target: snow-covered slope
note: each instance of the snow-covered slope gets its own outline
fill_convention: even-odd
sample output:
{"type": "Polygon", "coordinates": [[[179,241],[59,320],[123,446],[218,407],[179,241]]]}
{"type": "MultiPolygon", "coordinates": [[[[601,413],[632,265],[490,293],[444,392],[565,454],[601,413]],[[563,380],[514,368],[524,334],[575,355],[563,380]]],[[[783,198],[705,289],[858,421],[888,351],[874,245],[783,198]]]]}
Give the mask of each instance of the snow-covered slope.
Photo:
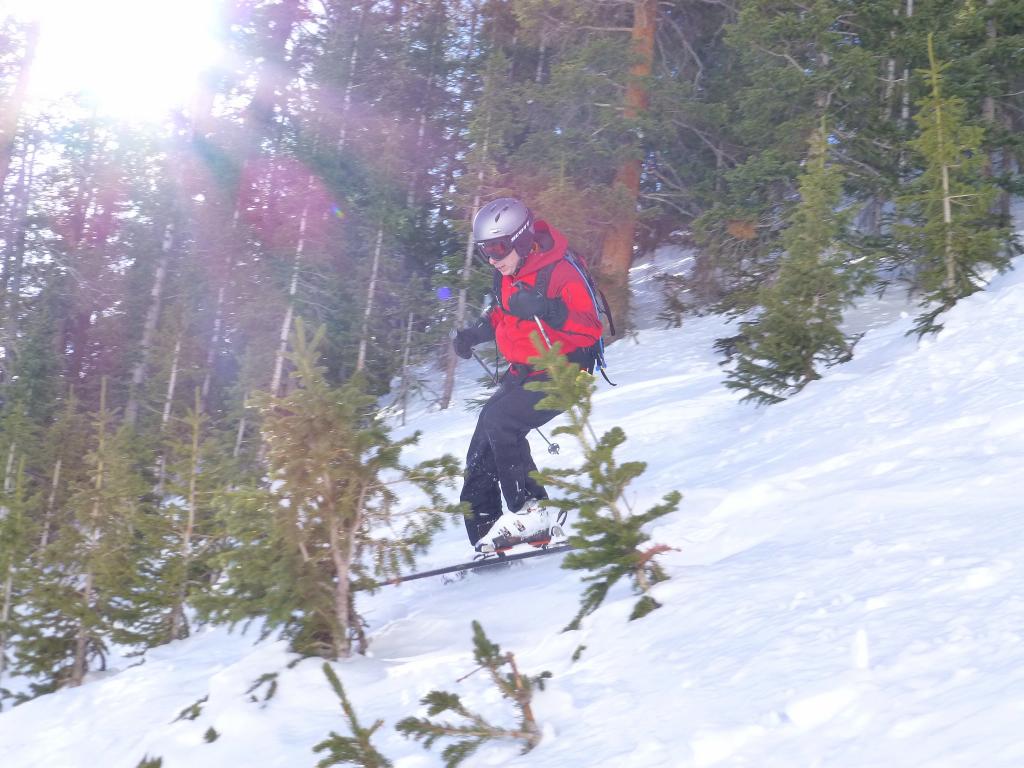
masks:
{"type": "MultiPolygon", "coordinates": [[[[595,401],[598,430],[620,424],[629,436],[621,455],[650,465],[631,496],[635,508],[644,509],[673,488],[685,494],[680,510],[652,530],[654,539],[679,549],[664,558],[672,578],[655,589],[664,607],[636,623],[626,621],[634,600],[623,587],[576,633],[559,633],[576,608],[581,585],[549,557],[446,585],[432,579],[383,590],[362,602],[372,642],[370,655],[335,664],[362,721],[386,720],[374,743],[399,768],[442,766],[439,755],[397,735],[392,724],[419,711],[418,698],[435,687],[459,692],[470,706],[501,720],[506,710],[481,674],[455,682],[473,669],[469,621],[479,619],[493,641],[515,652],[520,669],[554,673],[533,707],[545,733],[541,745],[524,757],[509,743],[484,747],[466,765],[544,768],[650,768],[696,766],[1024,766],[1024,523],[1020,466],[1024,458],[1024,262],[1019,267],[950,312],[943,333],[920,344],[905,335],[911,320],[882,321],[867,303],[858,313],[866,334],[852,363],[830,371],[798,396],[773,408],[755,410],[724,389],[712,341],[732,330],[716,317],[692,318],[679,330],[648,329],[610,348],[615,389],[602,385],[595,401]]],[[[0,766],[133,768],[144,755],[161,756],[165,767],[315,765],[311,747],[331,730],[348,731],[317,660],[292,661],[283,644],[213,628],[147,654],[144,663],[0,713],[0,766]],[[277,694],[267,701],[251,701],[247,690],[259,676],[279,672],[277,694]],[[182,709],[207,696],[198,719],[173,722],[182,709]],[[212,726],[220,738],[207,744],[203,735],[212,726]]],[[[425,432],[417,455],[465,451],[475,414],[417,413],[408,426],[425,432]]],[[[422,561],[424,568],[465,558],[468,549],[460,527],[451,527],[422,561]]],[[[561,455],[550,458],[538,438],[534,451],[541,462],[573,463],[580,454],[563,439],[561,455]]],[[[477,374],[468,362],[465,381],[477,374]]]]}

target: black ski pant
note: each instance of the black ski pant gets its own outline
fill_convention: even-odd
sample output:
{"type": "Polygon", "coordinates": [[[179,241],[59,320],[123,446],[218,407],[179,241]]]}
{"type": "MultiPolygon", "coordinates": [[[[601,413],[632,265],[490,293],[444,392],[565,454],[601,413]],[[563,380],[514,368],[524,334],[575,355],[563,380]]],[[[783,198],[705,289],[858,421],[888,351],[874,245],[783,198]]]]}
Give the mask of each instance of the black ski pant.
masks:
{"type": "Polygon", "coordinates": [[[544,487],[528,475],[536,469],[526,435],[529,431],[548,422],[561,412],[554,410],[536,410],[534,406],[544,397],[543,393],[526,390],[523,385],[528,380],[537,381],[538,375],[526,380],[513,369],[503,379],[497,390],[483,406],[467,452],[466,467],[460,500],[469,503],[472,514],[465,519],[470,543],[475,544],[502,514],[502,495],[509,511],[518,511],[529,498],[548,498],[544,487]]]}

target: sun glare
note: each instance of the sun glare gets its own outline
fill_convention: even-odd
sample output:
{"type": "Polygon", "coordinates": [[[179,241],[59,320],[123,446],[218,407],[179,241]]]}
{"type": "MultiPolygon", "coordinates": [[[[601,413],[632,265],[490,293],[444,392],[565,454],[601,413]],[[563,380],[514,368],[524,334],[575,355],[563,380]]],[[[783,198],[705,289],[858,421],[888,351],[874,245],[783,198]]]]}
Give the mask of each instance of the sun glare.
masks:
{"type": "Polygon", "coordinates": [[[36,105],[72,93],[82,93],[103,113],[126,120],[157,120],[167,115],[172,108],[190,105],[201,73],[221,56],[221,48],[214,36],[214,22],[218,0],[5,0],[14,3],[14,16],[40,22],[40,39],[30,81],[30,98],[36,105]]]}

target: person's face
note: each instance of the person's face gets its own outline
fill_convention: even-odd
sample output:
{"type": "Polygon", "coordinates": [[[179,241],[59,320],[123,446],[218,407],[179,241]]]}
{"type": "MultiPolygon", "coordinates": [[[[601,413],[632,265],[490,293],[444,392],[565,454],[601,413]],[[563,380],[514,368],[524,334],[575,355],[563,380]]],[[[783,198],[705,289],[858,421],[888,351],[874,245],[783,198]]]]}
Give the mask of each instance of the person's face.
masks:
{"type": "Polygon", "coordinates": [[[503,237],[477,243],[477,250],[485,257],[489,263],[503,275],[512,275],[519,266],[519,257],[509,237],[503,237]]]}
{"type": "Polygon", "coordinates": [[[517,252],[513,249],[507,253],[504,257],[497,259],[493,257],[488,257],[489,263],[493,266],[504,276],[512,275],[517,269],[519,262],[519,257],[517,252]]]}

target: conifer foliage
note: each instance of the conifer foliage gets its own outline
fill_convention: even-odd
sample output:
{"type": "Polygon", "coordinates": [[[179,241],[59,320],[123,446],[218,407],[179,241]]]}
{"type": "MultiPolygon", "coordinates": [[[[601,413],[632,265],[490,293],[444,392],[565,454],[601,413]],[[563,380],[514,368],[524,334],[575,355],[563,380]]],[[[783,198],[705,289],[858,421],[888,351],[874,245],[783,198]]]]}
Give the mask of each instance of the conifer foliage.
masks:
{"type": "Polygon", "coordinates": [[[415,550],[425,546],[451,510],[441,498],[440,487],[455,478],[457,462],[448,455],[407,468],[399,460],[402,450],[418,441],[419,433],[395,442],[372,409],[374,398],[365,393],[361,377],[356,376],[340,387],[330,385],[316,359],[324,334],[323,326],[308,338],[303,323],[297,322],[292,344],[297,386],[286,397],[260,396],[256,401],[261,413],[272,489],[265,503],[271,533],[262,539],[264,558],[250,557],[236,565],[232,578],[246,585],[262,582],[266,591],[261,609],[269,609],[270,623],[283,626],[297,652],[339,659],[365,647],[362,624],[355,606],[354,587],[361,581],[371,581],[370,565],[380,574],[394,573],[401,565],[412,565],[415,550]],[[398,485],[419,487],[427,496],[426,506],[402,517],[395,511],[398,485]]]}
{"type": "Polygon", "coordinates": [[[577,514],[575,530],[568,540],[575,550],[564,557],[562,567],[591,572],[582,578],[589,584],[583,594],[580,610],[567,628],[578,629],[581,619],[598,608],[612,587],[624,576],[640,597],[629,619],[639,618],[661,606],[649,592],[653,585],[668,578],[655,557],[669,548],[663,545],[646,546],[649,540],[643,526],[677,509],[682,496],[676,490],[666,494],[662,502],[639,514],[633,513],[625,496],[628,485],[643,473],[646,467],[644,462],[618,462],[613,453],[627,439],[622,429],[615,426],[598,439],[590,422],[594,377],[566,360],[558,351],[558,344],[532,360],[535,365],[546,370],[551,379],[527,384],[528,388],[547,394],[536,407],[566,411],[569,424],[554,429],[552,435],[566,434],[576,438],[585,459],[579,468],[549,469],[536,473],[539,480],[562,491],[562,497],[547,501],[546,505],[577,514]]]}
{"type": "Polygon", "coordinates": [[[130,434],[123,428],[115,430],[116,414],[107,404],[106,379],[102,381],[99,408],[92,421],[92,445],[85,459],[85,483],[73,490],[66,504],[71,517],[50,546],[39,554],[38,566],[21,620],[18,667],[21,673],[46,680],[33,688],[38,694],[63,685],[79,686],[91,670],[104,669],[110,642],[138,648],[146,644],[149,625],[155,606],[148,603],[142,564],[155,556],[143,531],[147,505],[144,500],[148,487],[140,472],[130,434]]]}
{"type": "Polygon", "coordinates": [[[335,765],[352,765],[364,768],[391,768],[392,763],[377,751],[371,742],[372,735],[383,725],[383,720],[378,720],[368,728],[361,726],[354,709],[337,675],[326,661],[323,665],[323,670],[331,686],[338,697],[352,733],[352,737],[346,737],[332,731],[327,739],[314,746],[314,752],[327,754],[317,764],[318,768],[324,768],[335,765]]]}
{"type": "Polygon", "coordinates": [[[940,330],[942,326],[936,322],[938,315],[949,309],[960,299],[980,289],[983,284],[980,273],[984,267],[1008,268],[1010,252],[1002,246],[1008,241],[1008,229],[991,214],[999,190],[992,178],[985,174],[986,158],[982,150],[984,128],[968,123],[964,100],[946,93],[947,65],[940,62],[935,55],[934,35],[928,34],[928,67],[923,73],[928,89],[914,117],[920,132],[910,145],[923,161],[922,173],[900,201],[911,223],[900,228],[903,236],[918,255],[916,266],[925,312],[918,317],[914,330],[919,336],[940,330]]]}
{"type": "Polygon", "coordinates": [[[811,381],[821,377],[817,370],[850,359],[855,340],[847,337],[840,328],[843,309],[858,291],[857,272],[848,266],[840,243],[843,221],[835,212],[840,200],[842,179],[840,171],[827,163],[828,135],[823,121],[811,139],[809,158],[799,184],[800,200],[782,237],[784,252],[776,281],[761,286],[758,295],[762,309],[756,319],[742,323],[737,345],[738,359],[726,382],[727,387],[747,391],[744,399],[766,404],[776,403],[799,391],[811,381]]]}
{"type": "Polygon", "coordinates": [[[533,714],[531,703],[534,690],[543,690],[545,681],[552,676],[546,671],[534,676],[526,676],[520,673],[512,652],[502,653],[500,647],[489,640],[479,622],[472,621],[474,657],[480,669],[485,669],[503,698],[511,702],[517,711],[518,721],[516,727],[510,728],[494,725],[480,715],[467,709],[459,695],[445,691],[431,691],[420,702],[428,708],[426,718],[407,717],[396,725],[397,730],[408,737],[423,741],[425,749],[431,747],[438,739],[450,737],[458,740],[445,747],[442,753],[446,768],[456,768],[483,744],[492,739],[508,739],[521,741],[524,755],[540,742],[540,731],[533,714]],[[436,722],[429,719],[450,711],[469,722],[460,725],[447,722],[436,722]]]}

